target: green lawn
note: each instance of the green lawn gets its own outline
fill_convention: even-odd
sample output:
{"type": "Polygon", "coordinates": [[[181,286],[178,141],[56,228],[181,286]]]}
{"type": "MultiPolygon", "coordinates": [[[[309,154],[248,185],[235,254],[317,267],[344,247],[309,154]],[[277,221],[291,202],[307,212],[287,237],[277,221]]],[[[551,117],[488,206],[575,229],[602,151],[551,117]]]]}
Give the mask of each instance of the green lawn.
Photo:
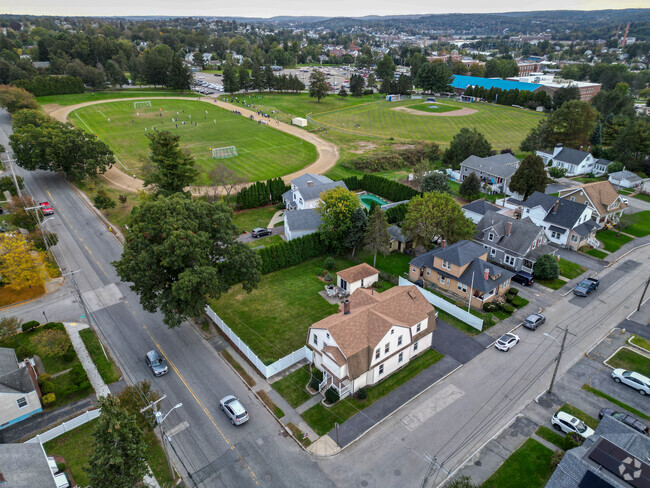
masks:
{"type": "Polygon", "coordinates": [[[597,233],[596,238],[602,242],[603,242],[605,250],[611,253],[616,251],[623,245],[633,240],[634,239],[623,234],[618,235],[618,231],[614,230],[605,230],[597,233]]]}
{"type": "Polygon", "coordinates": [[[638,237],[643,237],[650,234],[650,210],[644,211],[632,214],[624,214],[622,220],[622,230],[626,233],[638,237]]]}
{"type": "Polygon", "coordinates": [[[121,376],[120,373],[112,360],[105,349],[103,349],[97,336],[93,330],[89,328],[79,332],[80,336],[84,343],[86,348],[105,383],[109,384],[119,380],[121,376]]]}
{"type": "MultiPolygon", "coordinates": [[[[483,332],[467,324],[461,320],[455,317],[441,309],[437,308],[436,310],[438,313],[438,318],[457,328],[463,332],[471,336],[475,336],[483,332]]],[[[485,323],[484,328],[485,330],[485,323]]]]}
{"type": "Polygon", "coordinates": [[[169,90],[156,90],[149,88],[144,89],[129,89],[118,91],[86,92],[79,94],[57,95],[37,97],[37,100],[40,105],[54,104],[62,106],[67,106],[92,101],[129,98],[150,96],[153,97],[161,97],[170,96],[179,97],[198,98],[197,94],[188,92],[182,93],[169,90]]]}
{"type": "MultiPolygon", "coordinates": [[[[325,283],[316,277],[316,272],[324,267],[324,257],[312,259],[298,265],[262,276],[258,288],[248,295],[239,284],[235,286],[218,300],[210,300],[210,306],[228,325],[258,356],[264,362],[270,363],[304,346],[307,338],[307,329],[315,322],[337,312],[339,306],[331,304],[317,293],[324,289],[325,283]]],[[[335,270],[342,270],[355,264],[349,260],[337,257],[335,270]]]]}
{"type": "Polygon", "coordinates": [[[624,195],[629,195],[633,193],[635,191],[631,189],[621,189],[617,191],[619,192],[617,193],[624,195]]]}
{"type": "Polygon", "coordinates": [[[550,478],[554,470],[551,461],[554,452],[533,439],[528,439],[522,446],[514,452],[494,474],[483,483],[482,488],[519,488],[523,487],[530,488],[544,487],[550,478]]]}
{"type": "Polygon", "coordinates": [[[633,197],[644,201],[650,203],[650,195],[639,193],[641,194],[632,195],[633,197]]]}
{"type": "Polygon", "coordinates": [[[441,359],[443,355],[433,350],[429,349],[419,357],[413,360],[400,370],[389,376],[379,384],[367,388],[368,397],[362,401],[350,397],[340,401],[331,407],[327,408],[320,403],[304,412],[303,418],[318,435],[324,435],[334,428],[335,422],[342,423],[407,381],[414,377],[422,371],[441,359]]]}
{"type": "Polygon", "coordinates": [[[568,282],[563,280],[558,278],[558,279],[549,280],[545,280],[537,279],[536,282],[546,287],[551,289],[556,290],[560,288],[566,284],[568,282]]]}
{"type": "Polygon", "coordinates": [[[584,252],[589,255],[590,255],[599,259],[603,259],[607,257],[609,254],[603,251],[596,249],[590,249],[584,252]]]}
{"type": "Polygon", "coordinates": [[[630,340],[631,343],[646,350],[646,351],[650,352],[650,340],[644,338],[639,336],[633,336],[630,340]]]}
{"type": "Polygon", "coordinates": [[[599,420],[587,414],[581,410],[569,404],[566,403],[561,406],[559,410],[567,413],[581,420],[588,426],[594,430],[598,426],[599,420]]]}
{"type": "Polygon", "coordinates": [[[576,278],[585,272],[587,269],[577,264],[560,257],[559,263],[560,271],[560,275],[570,280],[576,278]]]}
{"type": "Polygon", "coordinates": [[[620,407],[634,415],[646,420],[650,420],[650,416],[640,411],[601,391],[586,384],[582,386],[582,389],[602,398],[603,398],[620,407]]]}
{"type": "Polygon", "coordinates": [[[294,408],[295,408],[307,401],[311,396],[306,390],[305,388],[310,380],[309,366],[307,365],[274,382],[271,386],[294,408]]]}
{"type": "Polygon", "coordinates": [[[266,228],[274,214],[278,211],[275,205],[270,205],[268,206],[255,208],[234,212],[233,217],[233,224],[242,232],[250,232],[253,228],[260,227],[266,228]]]}
{"type": "MultiPolygon", "coordinates": [[[[413,257],[400,252],[393,252],[385,255],[378,253],[375,267],[381,271],[397,277],[404,276],[404,273],[407,273],[409,269],[409,263],[413,258],[413,257]]],[[[374,258],[374,254],[367,251],[359,254],[359,256],[363,261],[372,266],[374,258]]]]}
{"type": "Polygon", "coordinates": [[[272,235],[268,236],[254,240],[245,244],[250,248],[267,247],[278,244],[284,241],[280,235],[272,235]]]}
{"type": "Polygon", "coordinates": [[[561,434],[545,426],[541,426],[537,429],[536,434],[555,445],[561,449],[565,451],[573,448],[578,446],[569,436],[561,434]]]}
{"type": "Polygon", "coordinates": [[[427,102],[423,103],[419,103],[411,105],[407,108],[424,112],[435,113],[441,113],[459,110],[459,108],[455,106],[452,106],[435,102],[427,102]]]}
{"type": "Polygon", "coordinates": [[[622,348],[607,361],[609,365],[615,368],[623,368],[623,369],[637,372],[645,376],[650,377],[650,359],[628,348],[622,348]]]}
{"type": "Polygon", "coordinates": [[[120,101],[83,107],[70,114],[70,121],[87,132],[95,134],[110,146],[121,163],[129,168],[127,174],[139,174],[146,163],[149,152],[147,133],[157,130],[168,130],[181,137],[181,147],[187,150],[194,158],[199,171],[198,184],[209,184],[208,174],[218,164],[223,164],[248,181],[264,180],[288,174],[301,169],[316,160],[317,154],[315,146],[297,137],[257,123],[206,102],[190,100],[177,100],[151,99],[152,107],[135,109],[132,101],[120,101]],[[237,146],[238,156],[218,160],[212,159],[211,147],[237,146]]]}

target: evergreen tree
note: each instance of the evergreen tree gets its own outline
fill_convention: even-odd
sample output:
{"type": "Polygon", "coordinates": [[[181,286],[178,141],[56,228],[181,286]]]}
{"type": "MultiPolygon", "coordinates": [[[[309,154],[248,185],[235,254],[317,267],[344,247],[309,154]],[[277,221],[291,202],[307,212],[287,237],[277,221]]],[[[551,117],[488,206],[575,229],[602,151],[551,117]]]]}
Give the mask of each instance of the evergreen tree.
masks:
{"type": "Polygon", "coordinates": [[[275,76],[269,63],[267,63],[264,67],[264,71],[265,87],[270,91],[274,88],[275,76]]]}
{"type": "Polygon", "coordinates": [[[266,87],[264,73],[260,65],[257,61],[253,61],[251,73],[252,79],[252,85],[255,90],[261,91],[266,87]]]}
{"type": "Polygon", "coordinates": [[[445,151],[443,157],[443,162],[455,169],[460,168],[460,163],[472,155],[480,157],[488,157],[491,153],[492,147],[483,134],[474,129],[462,128],[453,138],[449,146],[445,151]]]}
{"type": "Polygon", "coordinates": [[[318,102],[327,96],[330,88],[326,78],[325,74],[318,70],[315,70],[311,73],[310,78],[309,94],[311,98],[316,98],[318,102]]]}
{"type": "Polygon", "coordinates": [[[477,198],[480,193],[481,183],[476,173],[472,171],[469,175],[465,176],[460,186],[459,191],[459,195],[464,198],[468,200],[473,200],[477,198]]]}
{"type": "Polygon", "coordinates": [[[240,66],[238,70],[238,84],[239,88],[246,91],[250,88],[251,84],[251,80],[249,72],[244,66],[240,66]]]}
{"type": "Polygon", "coordinates": [[[350,93],[354,96],[362,96],[365,83],[364,77],[358,74],[353,74],[350,78],[350,93]]]}
{"type": "Polygon", "coordinates": [[[154,185],[158,194],[168,195],[181,192],[194,181],[197,171],[194,166],[194,158],[180,148],[180,137],[168,131],[159,131],[147,134],[149,140],[150,156],[152,167],[144,182],[145,186],[154,185]]]}
{"type": "Polygon", "coordinates": [[[390,235],[388,231],[388,223],[384,212],[378,208],[370,215],[364,239],[364,248],[374,253],[373,266],[376,266],[376,259],[378,251],[385,255],[390,251],[390,235]]]}
{"type": "Polygon", "coordinates": [[[179,55],[174,55],[171,62],[169,77],[169,85],[171,89],[184,91],[190,89],[190,84],[192,80],[192,74],[187,66],[182,61],[179,55]]]}
{"type": "Polygon", "coordinates": [[[439,171],[432,171],[427,175],[423,177],[420,187],[423,192],[428,192],[435,191],[443,193],[451,193],[451,189],[447,175],[439,171]]]}
{"type": "Polygon", "coordinates": [[[533,155],[528,155],[521,163],[519,167],[512,177],[509,186],[509,190],[523,195],[525,201],[533,192],[537,191],[544,193],[548,182],[548,178],[546,172],[543,160],[539,156],[533,155]]]}
{"type": "Polygon", "coordinates": [[[344,240],[344,247],[352,249],[352,258],[355,255],[356,247],[363,243],[365,233],[368,223],[368,217],[364,209],[359,206],[352,214],[350,222],[350,227],[347,235],[344,240]]]}
{"type": "Polygon", "coordinates": [[[223,82],[224,90],[229,93],[236,93],[239,89],[237,75],[233,67],[230,63],[226,63],[223,70],[223,82]]]}

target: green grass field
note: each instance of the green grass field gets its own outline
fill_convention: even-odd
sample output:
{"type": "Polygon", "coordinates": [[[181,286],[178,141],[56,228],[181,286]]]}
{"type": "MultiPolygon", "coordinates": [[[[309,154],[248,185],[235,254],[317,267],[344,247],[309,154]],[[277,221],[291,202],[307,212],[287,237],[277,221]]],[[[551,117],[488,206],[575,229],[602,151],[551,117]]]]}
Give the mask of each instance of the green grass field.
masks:
{"type": "Polygon", "coordinates": [[[510,456],[491,477],[486,480],[482,486],[484,488],[514,488],[525,487],[529,488],[544,487],[550,478],[554,470],[551,459],[554,452],[533,439],[528,439],[521,447],[514,452],[510,456]]]}
{"type": "Polygon", "coordinates": [[[454,106],[440,104],[436,102],[427,102],[425,103],[417,103],[409,106],[408,108],[415,110],[432,113],[441,113],[453,111],[458,110],[458,107],[454,106]]]}
{"type": "Polygon", "coordinates": [[[256,123],[205,102],[178,100],[151,99],[152,107],[135,109],[133,101],[114,102],[83,107],[71,113],[70,120],[80,128],[95,134],[109,145],[121,163],[128,168],[127,173],[139,174],[147,160],[149,151],[147,134],[157,130],[168,130],[181,136],[181,146],[194,157],[200,173],[197,184],[209,184],[208,174],[218,163],[223,163],[248,181],[264,180],[294,172],[317,160],[317,151],[313,145],[293,136],[256,123]],[[219,160],[212,158],[211,148],[236,145],[238,156],[219,160]]]}
{"type": "Polygon", "coordinates": [[[102,100],[130,98],[151,96],[152,97],[163,97],[168,96],[194,98],[200,97],[196,93],[188,92],[183,93],[170,90],[155,90],[150,88],[142,89],[110,90],[98,92],[86,92],[79,94],[56,95],[37,97],[38,104],[45,105],[54,104],[62,106],[68,106],[86,102],[102,100]]]}

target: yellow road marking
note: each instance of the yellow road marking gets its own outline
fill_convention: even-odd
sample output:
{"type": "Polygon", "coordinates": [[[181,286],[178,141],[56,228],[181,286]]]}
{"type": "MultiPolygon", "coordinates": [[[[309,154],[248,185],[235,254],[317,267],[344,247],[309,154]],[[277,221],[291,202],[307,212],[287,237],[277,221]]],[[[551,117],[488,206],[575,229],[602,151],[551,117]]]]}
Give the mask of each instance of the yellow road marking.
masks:
{"type": "Polygon", "coordinates": [[[164,351],[158,342],[156,341],[148,330],[146,324],[143,327],[145,331],[159,350],[168,363],[176,373],[197,403],[199,405],[231,450],[235,452],[240,461],[244,462],[252,478],[257,485],[259,483],[254,472],[252,470],[250,466],[243,457],[237,450],[235,446],[231,443],[218,426],[210,413],[188,384],[180,372],[164,351]]]}

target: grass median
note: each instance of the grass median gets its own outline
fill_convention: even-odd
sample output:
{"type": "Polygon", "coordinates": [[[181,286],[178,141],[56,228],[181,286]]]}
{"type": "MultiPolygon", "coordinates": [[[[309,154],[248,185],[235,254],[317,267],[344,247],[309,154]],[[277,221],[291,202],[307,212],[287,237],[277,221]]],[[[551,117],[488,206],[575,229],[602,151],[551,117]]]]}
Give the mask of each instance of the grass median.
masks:
{"type": "Polygon", "coordinates": [[[554,470],[551,460],[553,455],[553,451],[533,439],[528,439],[521,447],[511,454],[501,467],[489,478],[483,483],[482,488],[519,488],[523,487],[530,488],[544,487],[550,478],[554,470]]]}
{"type": "Polygon", "coordinates": [[[109,384],[119,380],[121,376],[118,370],[107,351],[102,346],[97,336],[93,330],[89,328],[80,331],[79,334],[86,348],[102,378],[105,383],[109,384]]]}
{"type": "Polygon", "coordinates": [[[607,360],[607,364],[614,368],[620,368],[631,371],[637,372],[647,377],[650,377],[650,360],[649,358],[626,347],[623,347],[607,360]]]}

